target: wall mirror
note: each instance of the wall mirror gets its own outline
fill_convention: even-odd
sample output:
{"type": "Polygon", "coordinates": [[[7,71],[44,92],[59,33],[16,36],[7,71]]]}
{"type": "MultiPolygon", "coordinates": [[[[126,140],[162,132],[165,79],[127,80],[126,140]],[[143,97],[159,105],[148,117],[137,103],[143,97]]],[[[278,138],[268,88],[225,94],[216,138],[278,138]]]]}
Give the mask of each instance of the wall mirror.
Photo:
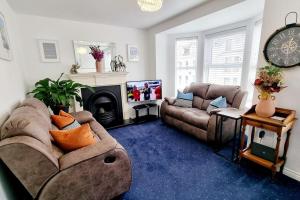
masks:
{"type": "Polygon", "coordinates": [[[104,51],[104,60],[105,72],[110,72],[111,70],[110,63],[112,58],[114,58],[116,53],[116,47],[115,43],[96,42],[82,41],[73,41],[75,58],[76,63],[80,65],[80,70],[79,68],[78,72],[83,73],[92,72],[96,72],[95,61],[93,57],[90,53],[90,46],[100,46],[100,49],[104,51]]]}

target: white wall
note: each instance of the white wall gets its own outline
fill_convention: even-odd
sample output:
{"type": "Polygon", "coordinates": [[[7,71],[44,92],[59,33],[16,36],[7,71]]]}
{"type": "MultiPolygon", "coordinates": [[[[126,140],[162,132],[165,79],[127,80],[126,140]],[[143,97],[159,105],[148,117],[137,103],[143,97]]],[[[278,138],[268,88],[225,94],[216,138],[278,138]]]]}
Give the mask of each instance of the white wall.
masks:
{"type": "Polygon", "coordinates": [[[169,49],[168,43],[168,39],[167,35],[163,34],[157,34],[156,37],[155,44],[157,49],[156,52],[156,79],[161,79],[162,81],[163,86],[162,87],[162,92],[163,98],[171,96],[170,86],[173,82],[170,81],[172,76],[168,67],[169,65],[168,60],[170,51],[172,51],[172,49],[169,49]]]}
{"type": "MultiPolygon", "coordinates": [[[[19,38],[17,27],[16,16],[5,0],[0,0],[0,11],[3,15],[5,17],[10,45],[12,49],[13,59],[12,61],[8,61],[0,59],[0,83],[2,90],[1,89],[0,106],[0,126],[7,117],[12,107],[14,107],[18,102],[24,98],[25,94],[23,77],[22,72],[18,64],[19,58],[19,51],[20,47],[19,38]]],[[[3,200],[9,199],[13,199],[13,191],[8,186],[8,178],[5,173],[6,172],[1,164],[0,169],[0,199],[3,200]]]]}
{"type": "MultiPolygon", "coordinates": [[[[299,14],[300,8],[300,0],[266,0],[265,8],[263,16],[262,37],[261,35],[260,53],[258,67],[263,67],[266,63],[262,52],[265,44],[270,35],[276,30],[284,26],[284,20],[287,13],[293,11],[297,11],[299,14]]],[[[299,82],[300,72],[300,67],[298,66],[293,68],[287,69],[284,70],[285,76],[285,83],[288,87],[278,94],[277,93],[276,98],[277,106],[285,108],[293,109],[297,111],[297,118],[300,119],[300,93],[299,95],[300,88],[299,82]]],[[[284,173],[300,181],[300,133],[300,123],[298,119],[292,133],[290,140],[290,145],[287,156],[287,164],[286,162],[284,173]]],[[[254,99],[258,99],[255,98],[256,94],[255,93],[254,99]]]]}
{"type": "Polygon", "coordinates": [[[18,15],[18,21],[20,28],[22,44],[23,44],[23,68],[25,73],[26,83],[26,89],[31,89],[36,81],[47,77],[54,78],[58,77],[61,72],[69,73],[70,66],[75,63],[73,45],[72,41],[75,40],[91,41],[110,42],[116,42],[116,53],[122,55],[127,62],[127,44],[133,44],[138,46],[140,51],[140,61],[136,63],[126,62],[129,71],[128,80],[136,80],[147,79],[149,78],[147,68],[148,68],[147,35],[146,31],[136,29],[121,27],[100,24],[80,22],[35,16],[27,15],[18,15]],[[40,62],[40,57],[37,43],[37,39],[45,39],[58,40],[61,61],[58,63],[44,63],[40,62]]]}

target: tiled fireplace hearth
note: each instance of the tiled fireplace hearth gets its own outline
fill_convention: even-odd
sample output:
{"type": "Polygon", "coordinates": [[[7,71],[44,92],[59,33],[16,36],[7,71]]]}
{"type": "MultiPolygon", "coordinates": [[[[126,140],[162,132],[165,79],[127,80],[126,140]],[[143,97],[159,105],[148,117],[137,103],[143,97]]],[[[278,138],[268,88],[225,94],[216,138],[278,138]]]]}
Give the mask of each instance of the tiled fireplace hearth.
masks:
{"type": "MultiPolygon", "coordinates": [[[[108,122],[115,116],[119,117],[123,116],[123,119],[129,119],[131,112],[127,102],[126,87],[127,76],[128,72],[111,72],[109,73],[92,73],[70,74],[69,77],[70,79],[77,82],[94,87],[96,91],[94,95],[95,101],[89,105],[85,101],[84,108],[85,110],[89,110],[95,113],[96,112],[102,114],[106,111],[105,115],[99,115],[99,120],[103,120],[104,123],[108,122]],[[118,102],[112,97],[118,93],[120,94],[121,102],[118,102]],[[116,111],[109,107],[115,104],[114,109],[120,109],[116,111]],[[105,93],[104,95],[97,94],[97,91],[101,93],[101,91],[105,93]],[[114,91],[118,89],[113,89],[111,88],[120,88],[118,92],[114,91]],[[117,107],[119,103],[119,108],[117,107]]],[[[80,107],[79,103],[75,103],[74,111],[79,111],[83,110],[83,107],[80,107]]],[[[83,91],[81,95],[85,95],[85,91],[83,91]]],[[[84,100],[87,100],[87,97],[83,97],[84,100]]]]}

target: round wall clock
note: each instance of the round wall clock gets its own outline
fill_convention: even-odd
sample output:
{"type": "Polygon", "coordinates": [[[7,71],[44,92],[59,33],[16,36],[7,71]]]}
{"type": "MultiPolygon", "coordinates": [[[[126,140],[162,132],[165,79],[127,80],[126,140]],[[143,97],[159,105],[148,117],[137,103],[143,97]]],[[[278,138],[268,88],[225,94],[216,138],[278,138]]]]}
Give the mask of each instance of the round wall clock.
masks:
{"type": "MultiPolygon", "coordinates": [[[[300,65],[300,24],[297,24],[297,20],[296,21],[296,23],[286,25],[286,26],[274,32],[267,41],[264,48],[264,54],[266,61],[267,61],[276,66],[286,68],[295,66],[300,65]]],[[[296,20],[297,18],[297,14],[296,16],[296,20]]]]}

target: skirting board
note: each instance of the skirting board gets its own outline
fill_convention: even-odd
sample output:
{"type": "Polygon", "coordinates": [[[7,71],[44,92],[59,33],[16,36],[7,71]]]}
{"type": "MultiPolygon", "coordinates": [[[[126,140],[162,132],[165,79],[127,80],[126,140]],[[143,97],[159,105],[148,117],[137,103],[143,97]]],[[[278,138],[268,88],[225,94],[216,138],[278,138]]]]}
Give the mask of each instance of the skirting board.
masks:
{"type": "Polygon", "coordinates": [[[289,177],[294,179],[298,181],[300,181],[300,173],[290,169],[286,168],[284,168],[283,173],[284,174],[289,177]]]}

